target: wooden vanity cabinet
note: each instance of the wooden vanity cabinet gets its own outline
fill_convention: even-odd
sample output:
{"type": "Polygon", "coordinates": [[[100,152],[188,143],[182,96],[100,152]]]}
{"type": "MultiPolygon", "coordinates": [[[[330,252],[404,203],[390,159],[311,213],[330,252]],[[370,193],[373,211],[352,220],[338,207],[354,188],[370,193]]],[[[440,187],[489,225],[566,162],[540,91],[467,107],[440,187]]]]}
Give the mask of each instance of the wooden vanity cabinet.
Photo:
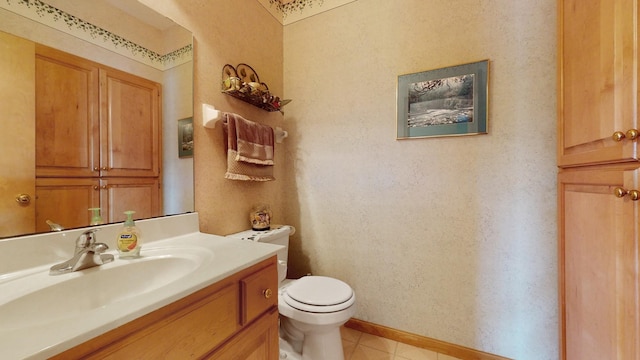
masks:
{"type": "Polygon", "coordinates": [[[73,358],[94,359],[231,359],[242,360],[246,359],[265,360],[278,359],[278,329],[277,288],[278,284],[276,260],[274,256],[177,301],[53,357],[51,359],[69,359],[73,358]]]}
{"type": "Polygon", "coordinates": [[[559,167],[558,182],[558,214],[559,310],[560,360],[602,359],[640,360],[640,280],[638,275],[640,239],[639,176],[640,163],[637,152],[638,132],[638,52],[639,8],[638,0],[558,0],[558,142],[557,163],[559,167]]]}

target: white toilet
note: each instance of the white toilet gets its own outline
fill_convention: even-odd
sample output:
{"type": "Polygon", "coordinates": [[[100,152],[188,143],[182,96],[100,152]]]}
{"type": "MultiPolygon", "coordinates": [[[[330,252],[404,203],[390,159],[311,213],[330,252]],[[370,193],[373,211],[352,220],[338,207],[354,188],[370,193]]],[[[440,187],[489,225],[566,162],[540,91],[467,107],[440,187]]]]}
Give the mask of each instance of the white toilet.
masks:
{"type": "Polygon", "coordinates": [[[249,230],[227,236],[245,240],[266,242],[286,247],[278,252],[279,297],[278,302],[278,308],[280,315],[280,359],[299,360],[344,360],[340,331],[340,326],[355,314],[355,294],[349,285],[337,279],[321,276],[306,276],[296,280],[286,280],[289,238],[295,231],[294,227],[286,226],[273,226],[271,230],[261,231],[249,230]]]}

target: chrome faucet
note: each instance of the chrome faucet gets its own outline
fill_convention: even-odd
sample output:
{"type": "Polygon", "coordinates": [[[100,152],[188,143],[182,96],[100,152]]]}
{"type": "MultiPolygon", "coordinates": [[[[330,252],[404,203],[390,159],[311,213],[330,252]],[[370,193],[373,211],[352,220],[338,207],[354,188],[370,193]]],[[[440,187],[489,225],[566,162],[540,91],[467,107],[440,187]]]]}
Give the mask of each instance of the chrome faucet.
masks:
{"type": "Polygon", "coordinates": [[[64,230],[64,227],[50,220],[46,220],[46,222],[50,227],[51,231],[60,231],[64,230]]]}
{"type": "Polygon", "coordinates": [[[50,275],[57,275],[82,270],[88,268],[102,265],[114,261],[114,256],[110,254],[101,254],[109,248],[105,243],[96,243],[95,237],[96,239],[95,232],[99,229],[93,229],[84,232],[76,239],[76,246],[73,258],[62,263],[54,265],[50,269],[50,275]]]}

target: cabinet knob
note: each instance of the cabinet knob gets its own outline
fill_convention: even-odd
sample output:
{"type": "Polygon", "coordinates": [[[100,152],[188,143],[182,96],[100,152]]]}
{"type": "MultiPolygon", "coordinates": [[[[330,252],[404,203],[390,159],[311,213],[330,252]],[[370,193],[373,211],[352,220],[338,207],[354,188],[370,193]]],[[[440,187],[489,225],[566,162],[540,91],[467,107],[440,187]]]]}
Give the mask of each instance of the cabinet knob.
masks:
{"type": "Polygon", "coordinates": [[[621,198],[627,195],[629,195],[630,200],[635,201],[639,200],[640,198],[640,191],[636,190],[627,190],[621,187],[616,187],[614,190],[614,195],[619,198],[621,198]]]}
{"type": "Polygon", "coordinates": [[[95,185],[93,187],[94,190],[99,190],[99,186],[95,185]]]}
{"type": "Polygon", "coordinates": [[[100,168],[96,166],[96,167],[93,168],[94,171],[99,171],[100,169],[100,168]]]}
{"type": "Polygon", "coordinates": [[[617,142],[619,142],[626,138],[627,139],[631,140],[635,140],[639,137],[640,133],[637,129],[630,129],[625,133],[621,131],[615,131],[612,135],[612,139],[617,142]]]}
{"type": "Polygon", "coordinates": [[[106,171],[110,170],[109,169],[108,167],[104,166],[101,168],[101,170],[106,171]]]}
{"type": "Polygon", "coordinates": [[[617,131],[613,133],[612,138],[614,141],[618,142],[622,141],[625,137],[625,133],[624,133],[620,131],[617,131]]]}
{"type": "Polygon", "coordinates": [[[30,195],[26,194],[19,194],[16,198],[16,202],[21,205],[25,206],[30,204],[31,200],[31,199],[30,195]]]}
{"type": "Polygon", "coordinates": [[[273,294],[272,290],[270,288],[266,288],[268,289],[263,290],[263,295],[265,299],[269,299],[273,294]]]}

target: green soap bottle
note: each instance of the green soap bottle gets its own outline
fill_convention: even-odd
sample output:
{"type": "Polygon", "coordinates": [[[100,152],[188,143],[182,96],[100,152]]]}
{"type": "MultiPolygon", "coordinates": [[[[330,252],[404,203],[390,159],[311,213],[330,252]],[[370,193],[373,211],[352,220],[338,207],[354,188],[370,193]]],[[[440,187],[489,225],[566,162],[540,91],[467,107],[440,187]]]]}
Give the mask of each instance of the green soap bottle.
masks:
{"type": "Polygon", "coordinates": [[[100,208],[89,208],[88,210],[92,212],[92,215],[89,226],[90,225],[99,225],[103,224],[103,220],[100,214],[100,208]]]}
{"type": "Polygon", "coordinates": [[[117,240],[117,248],[120,258],[132,258],[140,256],[141,242],[140,230],[137,228],[133,219],[133,215],[136,211],[125,211],[124,213],[127,217],[126,221],[124,222],[122,231],[119,234],[117,240]]]}

